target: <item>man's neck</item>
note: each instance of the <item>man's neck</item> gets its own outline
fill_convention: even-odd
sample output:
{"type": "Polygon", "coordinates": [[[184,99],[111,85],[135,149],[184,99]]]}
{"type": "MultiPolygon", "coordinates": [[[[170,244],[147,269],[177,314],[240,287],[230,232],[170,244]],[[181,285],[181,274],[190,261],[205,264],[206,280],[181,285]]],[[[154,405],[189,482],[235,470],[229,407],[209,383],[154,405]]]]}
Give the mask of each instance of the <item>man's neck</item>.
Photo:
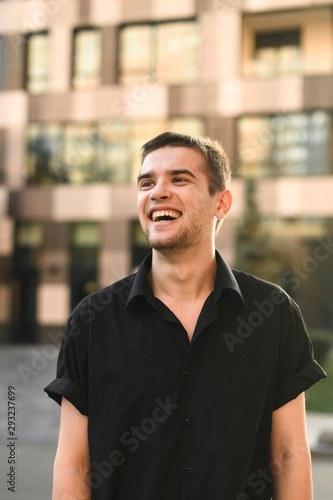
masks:
{"type": "Polygon", "coordinates": [[[216,272],[216,264],[215,249],[213,245],[211,247],[202,249],[192,248],[187,251],[176,253],[164,253],[153,250],[152,267],[149,276],[154,294],[161,299],[166,298],[171,301],[182,302],[193,302],[209,295],[214,288],[216,272]]]}

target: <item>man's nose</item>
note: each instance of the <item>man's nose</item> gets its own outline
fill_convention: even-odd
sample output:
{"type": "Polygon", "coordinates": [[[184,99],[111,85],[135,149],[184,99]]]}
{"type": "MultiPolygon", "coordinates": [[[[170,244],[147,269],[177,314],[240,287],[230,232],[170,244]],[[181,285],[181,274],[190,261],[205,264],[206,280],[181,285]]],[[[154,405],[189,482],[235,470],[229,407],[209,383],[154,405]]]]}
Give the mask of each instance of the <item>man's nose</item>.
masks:
{"type": "Polygon", "coordinates": [[[170,192],[167,186],[164,182],[157,182],[151,191],[150,196],[150,198],[154,200],[161,199],[165,199],[169,198],[170,194],[170,192]]]}

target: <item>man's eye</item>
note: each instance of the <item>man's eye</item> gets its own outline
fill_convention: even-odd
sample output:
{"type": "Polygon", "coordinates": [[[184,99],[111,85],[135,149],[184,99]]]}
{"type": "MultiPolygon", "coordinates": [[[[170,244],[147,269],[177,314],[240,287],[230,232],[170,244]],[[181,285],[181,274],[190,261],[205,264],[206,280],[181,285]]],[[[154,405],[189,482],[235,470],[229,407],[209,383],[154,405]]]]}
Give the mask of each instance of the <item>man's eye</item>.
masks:
{"type": "Polygon", "coordinates": [[[187,181],[185,180],[187,179],[180,178],[176,177],[178,178],[174,178],[173,181],[173,182],[178,183],[187,181]]]}
{"type": "Polygon", "coordinates": [[[140,188],[145,188],[149,187],[153,184],[152,181],[144,181],[140,184],[140,188]]]}

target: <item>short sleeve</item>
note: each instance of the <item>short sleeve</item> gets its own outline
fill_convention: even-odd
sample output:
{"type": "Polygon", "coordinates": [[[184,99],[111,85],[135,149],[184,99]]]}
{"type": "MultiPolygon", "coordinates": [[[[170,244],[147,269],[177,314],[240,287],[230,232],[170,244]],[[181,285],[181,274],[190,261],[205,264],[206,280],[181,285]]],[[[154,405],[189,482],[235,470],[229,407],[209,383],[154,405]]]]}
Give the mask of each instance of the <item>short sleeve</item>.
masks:
{"type": "Polygon", "coordinates": [[[281,306],[280,331],[279,359],[278,363],[276,388],[274,402],[274,410],[279,408],[295,398],[321,379],[325,378],[327,375],[314,358],[314,353],[312,344],[301,313],[296,303],[286,294],[286,299],[281,306]]]}
{"type": "Polygon", "coordinates": [[[88,325],[84,322],[82,312],[83,308],[82,303],[73,311],[69,318],[65,330],[58,358],[57,365],[56,379],[51,382],[44,390],[50,398],[54,399],[59,405],[63,396],[69,401],[84,415],[88,415],[88,391],[89,377],[88,354],[88,325]]]}

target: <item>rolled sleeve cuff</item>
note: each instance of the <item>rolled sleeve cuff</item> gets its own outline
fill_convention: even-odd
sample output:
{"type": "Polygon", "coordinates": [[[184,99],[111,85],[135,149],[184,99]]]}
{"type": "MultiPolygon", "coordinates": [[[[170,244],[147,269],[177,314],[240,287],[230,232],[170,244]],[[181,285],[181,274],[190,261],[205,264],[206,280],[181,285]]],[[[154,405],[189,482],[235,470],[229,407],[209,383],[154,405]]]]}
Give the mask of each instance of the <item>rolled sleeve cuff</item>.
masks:
{"type": "Polygon", "coordinates": [[[48,395],[48,396],[54,400],[60,405],[62,396],[66,398],[70,402],[80,411],[80,413],[87,416],[88,414],[88,406],[87,397],[82,388],[71,380],[62,378],[57,378],[50,383],[44,390],[48,395]]]}
{"type": "Polygon", "coordinates": [[[327,377],[327,374],[325,372],[315,360],[313,360],[306,365],[305,365],[301,371],[296,374],[291,378],[282,386],[276,391],[274,403],[274,410],[278,409],[290,401],[294,399],[300,394],[308,389],[317,382],[322,379],[327,377]]]}

